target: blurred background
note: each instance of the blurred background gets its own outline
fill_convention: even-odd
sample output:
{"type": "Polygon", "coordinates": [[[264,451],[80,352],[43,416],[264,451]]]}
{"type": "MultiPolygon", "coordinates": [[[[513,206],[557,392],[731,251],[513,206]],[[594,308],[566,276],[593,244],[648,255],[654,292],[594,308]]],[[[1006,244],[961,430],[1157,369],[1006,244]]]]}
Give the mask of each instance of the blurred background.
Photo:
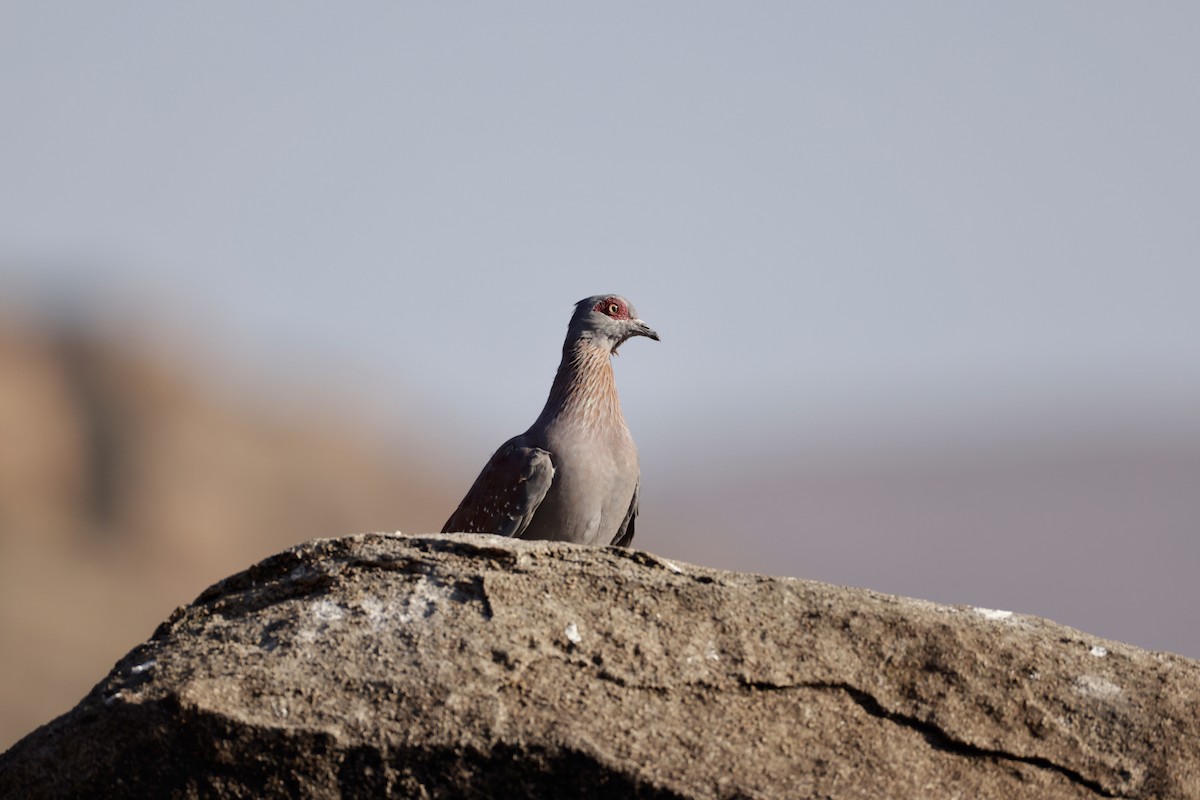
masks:
{"type": "Polygon", "coordinates": [[[370,530],[437,531],[494,448],[533,421],[546,397],[573,302],[594,292],[625,293],[664,339],[629,342],[615,365],[623,404],[643,457],[642,511],[635,545],[670,558],[1045,616],[1101,636],[1200,658],[1200,260],[1200,58],[1197,4],[573,4],[69,3],[13,1],[0,11],[0,750],[75,703],[124,653],[211,583],[300,540],[370,530]]]}

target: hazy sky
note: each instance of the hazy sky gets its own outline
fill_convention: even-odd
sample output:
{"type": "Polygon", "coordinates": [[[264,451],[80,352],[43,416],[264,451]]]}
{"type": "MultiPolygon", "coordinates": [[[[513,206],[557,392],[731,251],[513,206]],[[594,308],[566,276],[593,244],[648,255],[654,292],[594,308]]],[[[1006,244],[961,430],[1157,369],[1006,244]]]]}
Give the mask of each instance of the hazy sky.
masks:
{"type": "Polygon", "coordinates": [[[243,369],[303,375],[317,363],[339,372],[305,377],[335,384],[341,379],[427,432],[475,443],[454,460],[473,463],[536,416],[549,385],[573,301],[601,291],[626,293],[664,340],[631,342],[617,364],[626,413],[653,468],[699,454],[908,446],[933,447],[1084,431],[1199,431],[1200,373],[1200,5],[1187,3],[294,3],[4,3],[0,8],[0,291],[99,299],[133,317],[149,314],[196,332],[243,369]]]}
{"type": "Polygon", "coordinates": [[[456,415],[533,419],[553,369],[572,301],[596,292],[625,292],[665,337],[662,346],[630,347],[619,365],[623,385],[640,387],[630,412],[678,434],[740,413],[779,419],[791,431],[918,424],[976,407],[1089,402],[1174,407],[1200,397],[1200,104],[1196,90],[1200,12],[1193,4],[606,4],[42,3],[6,3],[0,13],[0,92],[5,118],[0,163],[0,250],[10,284],[55,274],[76,291],[119,296],[163,295],[253,360],[320,349],[368,365],[386,392],[405,385],[456,415]]]}

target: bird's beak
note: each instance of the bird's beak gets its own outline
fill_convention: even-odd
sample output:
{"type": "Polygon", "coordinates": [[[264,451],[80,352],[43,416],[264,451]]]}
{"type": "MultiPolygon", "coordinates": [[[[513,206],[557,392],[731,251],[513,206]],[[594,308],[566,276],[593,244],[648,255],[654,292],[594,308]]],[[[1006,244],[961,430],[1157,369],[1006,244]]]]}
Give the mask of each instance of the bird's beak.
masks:
{"type": "Polygon", "coordinates": [[[638,319],[631,320],[633,327],[633,331],[632,335],[636,335],[645,336],[659,342],[660,340],[659,334],[651,328],[643,321],[638,319]]]}

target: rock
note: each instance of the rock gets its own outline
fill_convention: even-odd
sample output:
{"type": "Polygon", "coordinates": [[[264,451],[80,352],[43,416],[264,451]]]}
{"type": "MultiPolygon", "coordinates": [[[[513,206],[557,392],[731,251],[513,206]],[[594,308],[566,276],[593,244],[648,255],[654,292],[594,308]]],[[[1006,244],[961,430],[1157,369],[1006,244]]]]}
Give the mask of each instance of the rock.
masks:
{"type": "Polygon", "coordinates": [[[1100,640],[1040,619],[981,609],[948,607],[860,590],[674,564],[642,552],[473,536],[368,535],[312,542],[283,552],[210,588],[125,657],[73,710],[29,735],[0,757],[0,796],[353,797],[938,798],[1200,797],[1200,662],[1100,640]]]}

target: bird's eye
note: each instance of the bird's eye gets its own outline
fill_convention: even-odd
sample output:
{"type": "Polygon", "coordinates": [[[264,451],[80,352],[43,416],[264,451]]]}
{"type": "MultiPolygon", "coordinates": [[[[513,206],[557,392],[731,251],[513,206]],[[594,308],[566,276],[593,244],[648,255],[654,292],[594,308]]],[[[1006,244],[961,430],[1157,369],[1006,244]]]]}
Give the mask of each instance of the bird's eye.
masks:
{"type": "Polygon", "coordinates": [[[614,316],[619,313],[620,308],[618,304],[614,302],[609,304],[607,309],[609,314],[614,316]]]}

